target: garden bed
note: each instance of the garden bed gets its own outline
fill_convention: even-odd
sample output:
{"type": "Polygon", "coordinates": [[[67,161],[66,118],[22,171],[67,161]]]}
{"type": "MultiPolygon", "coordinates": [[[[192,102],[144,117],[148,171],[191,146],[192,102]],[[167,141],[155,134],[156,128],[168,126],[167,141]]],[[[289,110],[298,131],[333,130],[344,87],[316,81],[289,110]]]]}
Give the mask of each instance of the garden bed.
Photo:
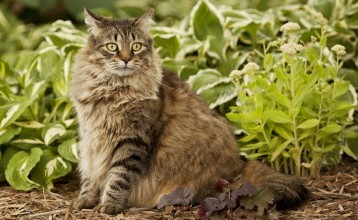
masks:
{"type": "MultiPolygon", "coordinates": [[[[74,176],[69,176],[68,178],[62,179],[55,184],[56,187],[54,192],[35,190],[28,192],[18,191],[3,183],[0,186],[0,219],[63,219],[67,220],[72,219],[173,219],[199,219],[198,207],[168,207],[162,210],[130,209],[116,216],[110,216],[103,214],[99,214],[90,210],[75,211],[70,208],[71,203],[78,193],[79,187],[78,179],[74,176]]],[[[270,214],[277,219],[345,219],[358,219],[358,162],[348,159],[344,159],[338,167],[327,172],[323,172],[320,180],[305,180],[308,187],[313,194],[313,198],[297,210],[293,210],[279,213],[274,211],[270,214]]],[[[243,219],[254,219],[257,214],[253,211],[246,211],[241,209],[234,215],[243,219]]]]}

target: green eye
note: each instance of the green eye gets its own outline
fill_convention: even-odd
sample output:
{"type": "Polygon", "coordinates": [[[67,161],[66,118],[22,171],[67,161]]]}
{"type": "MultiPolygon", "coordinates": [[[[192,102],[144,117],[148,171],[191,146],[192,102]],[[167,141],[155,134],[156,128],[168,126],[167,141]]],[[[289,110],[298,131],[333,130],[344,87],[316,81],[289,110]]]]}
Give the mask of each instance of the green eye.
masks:
{"type": "Polygon", "coordinates": [[[142,48],[142,44],[137,42],[135,43],[133,43],[131,49],[132,47],[132,51],[138,51],[142,48]]]}
{"type": "Polygon", "coordinates": [[[116,51],[118,48],[118,46],[116,44],[112,43],[108,43],[106,46],[107,49],[112,52],[116,51]]]}

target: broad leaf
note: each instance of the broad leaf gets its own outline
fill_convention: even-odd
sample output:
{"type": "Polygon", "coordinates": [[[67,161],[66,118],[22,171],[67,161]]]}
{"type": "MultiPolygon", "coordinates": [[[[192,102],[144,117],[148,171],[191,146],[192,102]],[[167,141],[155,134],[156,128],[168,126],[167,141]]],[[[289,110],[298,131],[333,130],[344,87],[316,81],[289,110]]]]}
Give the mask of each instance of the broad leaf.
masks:
{"type": "Polygon", "coordinates": [[[273,162],[280,154],[281,156],[282,151],[286,149],[286,148],[291,142],[291,140],[288,140],[284,142],[278,146],[276,148],[273,152],[272,155],[270,162],[273,162]]]}
{"type": "Polygon", "coordinates": [[[79,149],[79,145],[76,141],[75,139],[71,139],[64,142],[58,146],[58,152],[60,156],[67,160],[72,162],[77,163],[79,162],[79,158],[78,153],[79,149]]]}
{"type": "Polygon", "coordinates": [[[292,123],[292,119],[289,116],[289,115],[282,111],[273,110],[269,110],[264,113],[265,117],[266,117],[274,122],[279,123],[292,123]]]}
{"type": "Polygon", "coordinates": [[[180,49],[180,43],[178,37],[174,34],[168,34],[164,35],[156,35],[154,38],[155,44],[156,46],[161,48],[160,50],[160,54],[165,57],[170,57],[175,58],[177,54],[180,49]]]}
{"type": "Polygon", "coordinates": [[[5,105],[0,107],[0,117],[1,121],[0,124],[0,128],[4,128],[11,124],[12,123],[23,113],[26,108],[30,103],[31,102],[24,102],[22,103],[13,103],[5,105]]]}
{"type": "Polygon", "coordinates": [[[38,187],[39,185],[33,181],[29,179],[29,174],[30,172],[40,160],[43,151],[39,148],[32,148],[29,154],[24,151],[20,151],[13,155],[9,162],[5,172],[6,179],[10,185],[16,189],[21,190],[29,190],[38,187]]]}
{"type": "Polygon", "coordinates": [[[231,194],[233,198],[241,197],[246,196],[252,196],[256,194],[257,192],[257,190],[255,186],[254,186],[249,182],[245,182],[245,183],[241,185],[238,189],[233,190],[231,194]]]}
{"type": "Polygon", "coordinates": [[[66,130],[64,126],[60,124],[53,124],[48,126],[43,130],[42,135],[44,142],[47,146],[60,137],[66,133],[66,130]]]}
{"type": "Polygon", "coordinates": [[[273,202],[273,198],[274,198],[271,192],[266,188],[264,188],[254,195],[252,196],[247,197],[243,197],[240,201],[240,205],[244,206],[247,209],[252,209],[256,206],[258,210],[258,214],[261,216],[264,212],[264,210],[268,208],[268,204],[272,204],[273,202]]]}
{"type": "Polygon", "coordinates": [[[32,179],[41,185],[49,189],[53,188],[53,185],[52,180],[53,180],[66,175],[67,174],[72,170],[72,166],[71,163],[56,155],[49,150],[44,150],[39,163],[34,168],[31,173],[32,179]]]}
{"type": "Polygon", "coordinates": [[[0,129],[0,145],[8,142],[16,135],[20,133],[21,129],[19,128],[13,129],[15,128],[7,128],[3,129],[0,129]]]}
{"type": "Polygon", "coordinates": [[[312,128],[317,126],[320,122],[318,119],[309,119],[305,121],[298,125],[297,128],[303,129],[307,129],[312,128]]]}
{"type": "Polygon", "coordinates": [[[180,188],[182,187],[178,188],[174,191],[169,194],[162,196],[160,201],[158,205],[157,206],[158,209],[160,209],[166,206],[171,205],[183,205],[185,206],[191,204],[192,200],[194,195],[192,190],[189,188],[180,188]]]}
{"type": "Polygon", "coordinates": [[[209,54],[219,59],[224,60],[226,59],[225,52],[226,43],[224,37],[225,33],[224,28],[224,19],[219,11],[215,7],[214,5],[207,0],[202,0],[197,3],[194,7],[191,13],[190,18],[191,25],[193,28],[195,36],[198,40],[202,41],[209,40],[210,44],[210,49],[209,54]]]}
{"type": "Polygon", "coordinates": [[[2,181],[6,180],[5,177],[5,171],[10,160],[13,156],[15,154],[18,152],[19,152],[19,150],[15,148],[7,148],[3,154],[0,163],[0,181],[2,181]]]}
{"type": "Polygon", "coordinates": [[[191,24],[194,29],[194,34],[198,40],[205,40],[209,36],[213,36],[217,37],[217,40],[221,40],[224,34],[223,18],[219,11],[210,2],[206,0],[202,0],[197,3],[194,7],[191,13],[191,24]]]}
{"type": "Polygon", "coordinates": [[[226,114],[226,116],[230,121],[242,123],[246,122],[250,122],[259,123],[261,119],[260,120],[261,116],[258,111],[254,111],[256,112],[240,113],[230,113],[226,114]]]}
{"type": "Polygon", "coordinates": [[[337,123],[332,122],[332,123],[326,126],[319,130],[322,132],[331,134],[339,132],[342,130],[342,126],[337,124],[337,123]]]}
{"type": "Polygon", "coordinates": [[[211,88],[206,89],[201,91],[199,94],[209,105],[209,108],[213,109],[214,108],[233,99],[235,96],[236,98],[235,90],[235,86],[231,81],[229,82],[223,82],[211,88]]]}

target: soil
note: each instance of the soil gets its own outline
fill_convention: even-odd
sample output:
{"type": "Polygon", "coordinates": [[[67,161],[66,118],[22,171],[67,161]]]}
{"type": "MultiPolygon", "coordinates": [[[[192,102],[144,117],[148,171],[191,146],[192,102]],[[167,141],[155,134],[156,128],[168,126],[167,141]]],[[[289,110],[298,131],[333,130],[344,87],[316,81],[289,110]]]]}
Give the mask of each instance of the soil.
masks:
{"type": "MultiPolygon", "coordinates": [[[[70,176],[55,183],[55,191],[51,192],[46,190],[35,190],[28,192],[19,191],[15,190],[5,183],[0,184],[0,220],[21,219],[21,220],[30,219],[62,219],[66,220],[79,219],[103,220],[120,219],[200,219],[198,206],[190,207],[167,207],[160,210],[154,209],[150,210],[146,209],[131,208],[116,216],[111,216],[104,214],[97,213],[92,210],[86,210],[78,211],[70,209],[72,201],[76,198],[79,188],[78,177],[70,176]]],[[[304,179],[309,189],[313,194],[312,199],[297,209],[283,212],[271,211],[264,217],[257,216],[257,212],[250,210],[244,210],[240,208],[233,213],[234,219],[280,219],[305,220],[320,219],[325,220],[336,219],[349,219],[358,220],[358,162],[346,158],[337,167],[326,172],[322,172],[320,179],[316,180],[304,179]]],[[[212,219],[223,219],[225,215],[212,216],[212,219]]]]}

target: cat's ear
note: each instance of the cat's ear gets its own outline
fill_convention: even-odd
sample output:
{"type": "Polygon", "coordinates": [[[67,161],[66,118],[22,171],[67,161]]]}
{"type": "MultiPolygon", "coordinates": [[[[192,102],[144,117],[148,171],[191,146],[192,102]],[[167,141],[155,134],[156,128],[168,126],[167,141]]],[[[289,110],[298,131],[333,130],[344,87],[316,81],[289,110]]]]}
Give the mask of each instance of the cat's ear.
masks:
{"type": "Polygon", "coordinates": [[[86,8],[84,8],[84,14],[85,22],[88,27],[88,30],[92,35],[97,36],[98,36],[100,32],[100,28],[102,23],[102,18],[90,10],[86,8]]]}
{"type": "Polygon", "coordinates": [[[140,27],[143,30],[148,32],[150,29],[155,23],[152,18],[154,11],[154,9],[149,9],[149,10],[145,12],[142,16],[136,19],[135,24],[136,25],[140,27]]]}

